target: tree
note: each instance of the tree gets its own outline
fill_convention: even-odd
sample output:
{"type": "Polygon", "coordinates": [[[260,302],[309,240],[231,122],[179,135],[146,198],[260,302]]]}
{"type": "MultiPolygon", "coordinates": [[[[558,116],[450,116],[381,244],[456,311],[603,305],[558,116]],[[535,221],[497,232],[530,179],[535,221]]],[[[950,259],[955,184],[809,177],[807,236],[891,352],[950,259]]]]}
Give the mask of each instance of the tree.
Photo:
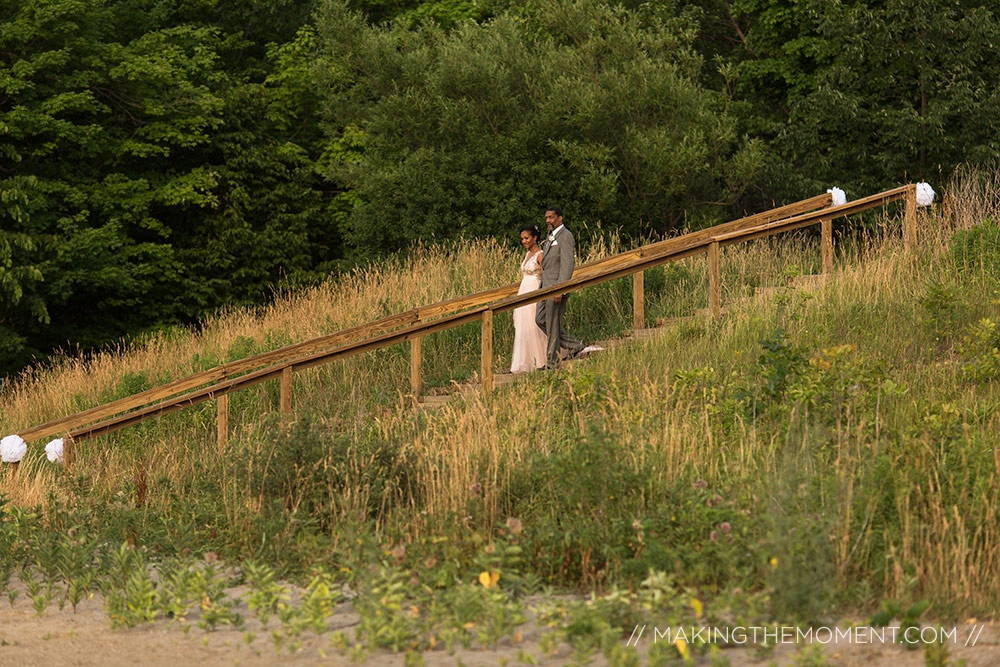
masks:
{"type": "Polygon", "coordinates": [[[1000,78],[1000,58],[995,45],[1000,36],[1000,22],[994,12],[978,3],[935,0],[886,0],[882,2],[826,3],[819,28],[831,48],[831,65],[819,74],[815,89],[791,95],[789,120],[778,139],[782,153],[806,183],[844,183],[863,193],[911,180],[939,180],[961,162],[984,162],[1000,157],[1000,95],[995,84],[1000,78]]]}
{"type": "Polygon", "coordinates": [[[730,23],[729,47],[721,38],[711,43],[738,70],[743,129],[767,143],[767,164],[754,188],[758,200],[799,198],[836,184],[858,194],[893,186],[907,180],[938,179],[962,162],[985,162],[1000,156],[997,140],[1000,121],[995,83],[1000,75],[1000,62],[995,45],[1000,36],[1000,25],[994,11],[980,2],[965,0],[701,0],[716,27],[730,23]]]}
{"type": "Polygon", "coordinates": [[[464,235],[508,234],[524,221],[535,221],[547,204],[559,202],[573,221],[601,221],[639,236],[711,220],[742,189],[755,170],[757,147],[738,135],[726,109],[727,99],[696,84],[702,61],[689,47],[695,30],[685,18],[666,19],[662,13],[638,12],[593,1],[549,3],[517,13],[506,12],[485,23],[463,22],[449,31],[426,22],[412,31],[404,26],[370,26],[341,1],[325,2],[317,20],[328,85],[326,115],[333,140],[355,137],[350,159],[331,161],[328,174],[355,192],[359,200],[344,223],[344,235],[352,246],[371,252],[399,249],[416,238],[445,240],[464,235]]]}
{"type": "Polygon", "coordinates": [[[325,185],[313,162],[321,154],[321,134],[312,118],[317,98],[309,84],[312,33],[299,30],[311,10],[310,0],[262,0],[246,3],[128,0],[109,4],[98,0],[0,0],[4,29],[0,34],[0,149],[5,159],[0,181],[5,203],[4,284],[16,286],[5,291],[7,351],[0,374],[69,341],[84,350],[161,325],[194,321],[226,303],[261,303],[280,279],[311,280],[340,257],[340,241],[334,225],[322,225],[325,185]],[[15,296],[22,316],[12,318],[15,296]]]}

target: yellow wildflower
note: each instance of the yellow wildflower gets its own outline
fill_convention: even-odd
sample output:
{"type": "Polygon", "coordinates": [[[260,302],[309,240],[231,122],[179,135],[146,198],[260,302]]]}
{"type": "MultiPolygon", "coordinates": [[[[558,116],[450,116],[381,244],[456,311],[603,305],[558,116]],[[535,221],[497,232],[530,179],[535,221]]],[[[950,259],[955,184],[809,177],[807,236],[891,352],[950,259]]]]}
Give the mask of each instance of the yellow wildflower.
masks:
{"type": "Polygon", "coordinates": [[[703,611],[703,606],[700,600],[696,598],[693,598],[690,604],[695,613],[697,618],[701,618],[703,611]]]}
{"type": "Polygon", "coordinates": [[[479,576],[479,581],[484,587],[488,589],[496,586],[501,574],[496,571],[483,571],[479,576]]]}

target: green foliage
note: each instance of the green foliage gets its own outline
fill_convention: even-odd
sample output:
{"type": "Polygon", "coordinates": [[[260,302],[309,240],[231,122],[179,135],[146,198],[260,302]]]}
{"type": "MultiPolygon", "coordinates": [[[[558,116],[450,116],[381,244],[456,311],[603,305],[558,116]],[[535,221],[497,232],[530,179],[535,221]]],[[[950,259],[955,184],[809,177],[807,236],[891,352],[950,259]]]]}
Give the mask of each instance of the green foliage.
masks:
{"type": "Polygon", "coordinates": [[[897,633],[898,641],[905,644],[912,649],[916,648],[919,641],[920,618],[930,605],[930,601],[922,600],[909,605],[895,600],[888,600],[882,602],[882,610],[873,615],[869,620],[870,625],[876,627],[884,627],[892,623],[894,619],[898,620],[899,631],[897,633]],[[914,628],[916,632],[906,632],[914,628]]]}
{"type": "MultiPolygon", "coordinates": [[[[801,2],[761,2],[769,8],[761,17],[781,16],[783,20],[751,28],[748,46],[753,47],[759,34],[769,43],[765,62],[776,65],[769,71],[754,71],[758,60],[752,57],[744,61],[753,82],[755,73],[770,81],[779,80],[779,106],[787,115],[779,121],[774,150],[792,169],[778,169],[788,179],[789,191],[817,190],[836,182],[853,194],[877,190],[899,181],[938,178],[962,162],[980,163],[997,157],[996,132],[1000,124],[992,82],[1000,68],[1000,61],[990,44],[1000,30],[996,13],[979,2],[944,2],[937,0],[840,3],[801,2]]],[[[774,107],[774,85],[755,90],[754,100],[763,114],[774,107]]]]}
{"type": "Polygon", "coordinates": [[[945,284],[938,282],[930,282],[926,287],[925,293],[920,300],[920,305],[923,312],[922,322],[931,334],[938,345],[942,347],[950,342],[951,338],[958,332],[967,316],[967,307],[960,297],[959,288],[954,284],[945,284]]]}
{"type": "MultiPolygon", "coordinates": [[[[524,539],[533,570],[552,583],[579,580],[590,583],[622,577],[636,582],[651,568],[680,572],[685,580],[718,586],[732,569],[744,566],[746,553],[739,543],[747,528],[736,521],[735,507],[704,482],[681,481],[671,486],[656,485],[647,471],[636,470],[619,452],[610,435],[595,429],[573,438],[551,455],[534,457],[515,477],[507,490],[510,515],[520,517],[526,525],[524,539]]],[[[583,398],[586,403],[603,400],[591,393],[583,398]]]]}
{"type": "Polygon", "coordinates": [[[962,372],[973,381],[992,381],[1000,375],[1000,328],[994,319],[983,318],[972,326],[964,340],[958,347],[958,352],[963,357],[962,372]]]}
{"type": "Polygon", "coordinates": [[[635,13],[596,2],[560,2],[527,7],[522,14],[505,13],[481,25],[465,21],[449,32],[435,25],[370,27],[340,1],[324,3],[317,22],[329,79],[328,118],[334,139],[347,132],[361,137],[358,158],[329,163],[329,175],[346,183],[360,197],[345,223],[345,235],[353,247],[370,252],[401,248],[413,240],[502,233],[536,217],[547,201],[564,201],[569,223],[600,220],[636,234],[673,229],[684,223],[712,217],[711,205],[740,191],[756,165],[755,145],[742,142],[725,110],[725,100],[695,83],[702,62],[689,46],[694,29],[688,19],[635,13]]]}
{"type": "Polygon", "coordinates": [[[834,549],[829,537],[831,529],[830,519],[812,510],[821,496],[829,491],[826,487],[828,482],[820,472],[810,466],[810,456],[793,458],[782,470],[772,486],[774,490],[768,507],[766,520],[770,525],[770,533],[766,542],[768,553],[767,578],[771,588],[771,600],[776,618],[789,619],[811,625],[827,622],[834,607],[836,575],[834,549]]]}
{"type": "MultiPolygon", "coordinates": [[[[22,359],[31,351],[26,333],[49,321],[49,313],[39,292],[39,285],[43,280],[43,274],[36,266],[24,264],[36,246],[29,235],[7,231],[0,227],[0,313],[0,369],[17,367],[22,359]]],[[[22,193],[6,189],[0,182],[0,198],[6,206],[6,215],[16,223],[21,222],[20,205],[27,203],[27,198],[22,193]]]]}
{"type": "Polygon", "coordinates": [[[958,230],[953,234],[949,245],[948,256],[956,277],[965,280],[978,280],[987,285],[995,284],[1000,281],[1000,227],[992,219],[988,219],[968,230],[958,230]]]}
{"type": "Polygon", "coordinates": [[[374,425],[366,432],[345,432],[335,430],[323,422],[304,416],[288,427],[272,423],[271,428],[258,434],[256,441],[234,453],[229,465],[234,474],[244,481],[244,492],[260,497],[265,506],[274,505],[283,511],[298,515],[300,521],[311,521],[322,527],[332,527],[330,523],[339,515],[340,492],[359,482],[371,490],[366,507],[367,517],[374,518],[401,499],[403,490],[407,488],[406,459],[400,444],[383,440],[374,425]]]}
{"type": "Polygon", "coordinates": [[[94,0],[33,0],[9,4],[0,41],[2,81],[0,151],[9,167],[0,179],[3,206],[0,210],[0,373],[7,373],[69,341],[84,350],[175,321],[191,321],[228,302],[260,303],[279,279],[313,280],[316,268],[339,255],[336,231],[315,222],[322,205],[317,174],[305,143],[317,153],[319,131],[306,124],[315,99],[307,82],[309,32],[285,21],[304,21],[310,2],[277,2],[228,11],[213,1],[193,6],[180,2],[157,3],[154,11],[140,3],[105,3],[94,0]],[[253,19],[270,12],[275,20],[259,34],[253,19]],[[265,49],[266,40],[287,39],[290,44],[265,49]],[[262,72],[278,69],[282,74],[267,79],[262,72]]]}

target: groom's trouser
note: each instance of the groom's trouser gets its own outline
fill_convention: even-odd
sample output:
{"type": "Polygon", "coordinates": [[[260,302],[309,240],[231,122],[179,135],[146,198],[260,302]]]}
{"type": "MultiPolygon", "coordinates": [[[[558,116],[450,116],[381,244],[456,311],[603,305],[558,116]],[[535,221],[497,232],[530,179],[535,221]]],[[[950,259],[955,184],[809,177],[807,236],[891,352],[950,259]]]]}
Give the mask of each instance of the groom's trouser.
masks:
{"type": "Polygon", "coordinates": [[[569,295],[564,295],[559,303],[555,303],[551,298],[537,303],[536,312],[536,323],[547,335],[547,351],[546,356],[548,365],[553,366],[559,364],[559,348],[566,348],[573,352],[577,352],[584,347],[581,341],[565,332],[562,328],[562,321],[569,295]]]}

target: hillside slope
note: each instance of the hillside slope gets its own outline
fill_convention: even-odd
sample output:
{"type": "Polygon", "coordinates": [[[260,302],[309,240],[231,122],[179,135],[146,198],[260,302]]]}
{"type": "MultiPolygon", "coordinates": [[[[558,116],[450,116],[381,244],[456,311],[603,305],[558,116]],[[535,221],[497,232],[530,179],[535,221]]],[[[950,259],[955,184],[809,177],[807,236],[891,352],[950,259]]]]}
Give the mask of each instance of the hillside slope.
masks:
{"type": "MultiPolygon", "coordinates": [[[[224,453],[216,449],[211,406],[201,406],[82,444],[72,476],[62,475],[35,447],[18,470],[0,481],[12,508],[4,535],[20,562],[44,569],[45,540],[72,525],[109,550],[100,561],[114,570],[113,545],[132,544],[153,561],[211,553],[229,561],[265,562],[296,580],[319,570],[362,592],[406,589],[399,601],[450,594],[477,580],[517,598],[548,584],[569,590],[647,590],[651,570],[682,595],[735,600],[750,594],[754,612],[772,619],[818,623],[846,609],[872,609],[882,601],[931,602],[934,615],[992,613],[1000,570],[998,417],[995,394],[1000,366],[1000,231],[990,218],[996,193],[969,180],[954,184],[952,205],[921,214],[919,248],[903,251],[897,218],[871,214],[842,228],[835,273],[813,292],[796,288],[788,279],[819,271],[816,241],[805,234],[728,250],[723,254],[723,299],[731,308],[723,319],[676,318],[659,338],[623,346],[558,372],[532,374],[485,397],[460,397],[434,413],[415,413],[407,397],[407,350],[391,348],[305,373],[296,383],[294,424],[278,423],[276,387],[267,385],[232,396],[233,434],[224,453]],[[758,287],[775,287],[766,298],[750,298],[758,287]]],[[[455,294],[511,281],[518,257],[490,241],[453,250],[423,249],[387,265],[360,271],[349,280],[286,297],[264,313],[237,312],[207,323],[201,332],[172,332],[127,349],[38,371],[4,392],[0,432],[17,423],[51,418],[197,369],[455,294]]],[[[695,257],[649,272],[646,281],[650,320],[688,315],[706,302],[705,260],[695,257]]],[[[622,281],[589,289],[572,303],[567,328],[591,340],[623,330],[630,315],[630,286],[622,281]]],[[[469,377],[478,365],[478,328],[434,334],[424,347],[425,368],[431,385],[469,377]]],[[[509,350],[512,334],[508,317],[501,322],[495,349],[509,350]]]]}

